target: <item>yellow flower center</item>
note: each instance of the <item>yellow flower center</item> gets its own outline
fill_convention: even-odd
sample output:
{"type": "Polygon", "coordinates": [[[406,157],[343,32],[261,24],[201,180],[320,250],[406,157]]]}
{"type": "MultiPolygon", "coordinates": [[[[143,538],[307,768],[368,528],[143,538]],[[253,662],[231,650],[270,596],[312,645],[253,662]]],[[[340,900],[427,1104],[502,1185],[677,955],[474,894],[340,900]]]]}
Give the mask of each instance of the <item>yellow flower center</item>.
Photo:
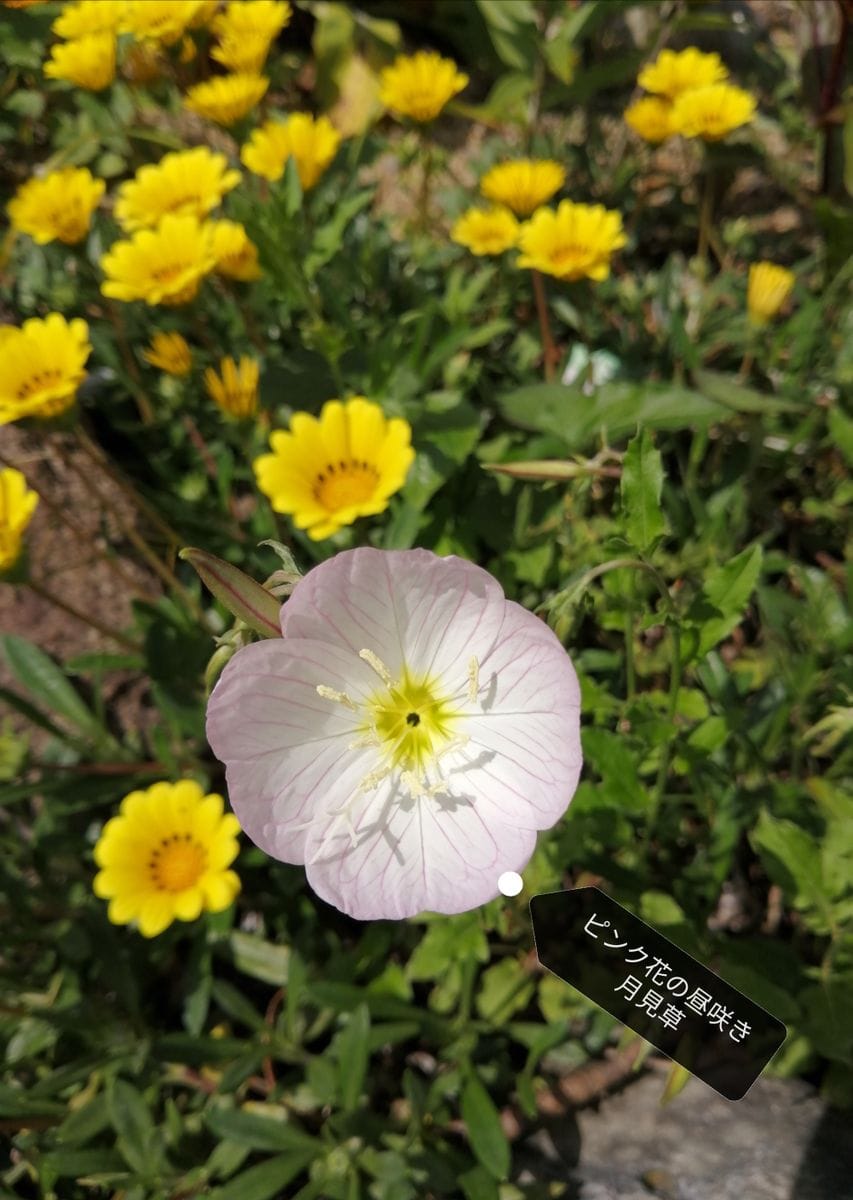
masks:
{"type": "Polygon", "coordinates": [[[444,744],[451,740],[451,723],[459,714],[446,700],[437,694],[435,682],[427,677],[413,678],[405,671],[400,681],[374,694],[367,703],[371,717],[370,725],[387,754],[392,766],[403,766],[420,775],[444,744]]]}
{"type": "Polygon", "coordinates": [[[372,498],[379,480],[379,474],[374,466],[364,461],[349,460],[330,463],[316,475],[313,492],[315,498],[326,510],[335,511],[363,502],[372,498]]]}
{"type": "Polygon", "coordinates": [[[16,394],[17,400],[25,400],[40,391],[52,388],[62,379],[62,370],[58,368],[50,368],[34,374],[18,387],[16,394]]]}
{"type": "Polygon", "coordinates": [[[158,845],[152,850],[148,865],[152,881],[156,887],[163,891],[174,893],[180,892],[196,884],[206,868],[207,860],[206,850],[198,843],[194,841],[190,833],[172,835],[162,839],[158,845]]]}

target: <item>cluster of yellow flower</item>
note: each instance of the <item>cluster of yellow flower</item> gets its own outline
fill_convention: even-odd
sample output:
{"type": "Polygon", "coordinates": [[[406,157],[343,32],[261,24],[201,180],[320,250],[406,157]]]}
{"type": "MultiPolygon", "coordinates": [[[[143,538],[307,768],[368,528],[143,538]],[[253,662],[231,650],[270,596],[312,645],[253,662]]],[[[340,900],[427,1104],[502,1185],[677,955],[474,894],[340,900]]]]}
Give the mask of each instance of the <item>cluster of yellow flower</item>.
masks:
{"type": "Polygon", "coordinates": [[[556,210],[544,207],[565,182],[565,169],[556,161],[522,159],[496,165],[480,180],[480,191],[494,204],[490,209],[471,208],[458,219],[451,232],[451,238],[478,255],[495,255],[516,247],[522,251],[517,266],[537,270],[565,281],[589,278],[602,281],[609,273],[611,256],[626,241],[620,215],[601,206],[561,201],[556,210]],[[520,223],[518,217],[531,219],[520,223]]]}
{"type": "Polygon", "coordinates": [[[209,20],[217,6],[217,0],[76,0],[65,6],[53,24],[53,32],[63,40],[54,45],[43,70],[46,76],[67,82],[87,90],[100,91],[112,83],[116,75],[117,41],[120,35],[130,35],[133,49],[142,48],[141,58],[155,59],[161,46],[171,46],[184,36],[188,29],[202,26],[209,20]]]}
{"type": "Polygon", "coordinates": [[[705,53],[692,46],[682,51],[662,50],[655,62],[644,67],[638,77],[638,84],[652,95],[636,100],[624,113],[625,121],[644,139],[657,143],[675,135],[718,142],[735,129],[751,121],[756,111],[756,101],[750,93],[727,82],[729,72],[716,53],[705,53]]]}

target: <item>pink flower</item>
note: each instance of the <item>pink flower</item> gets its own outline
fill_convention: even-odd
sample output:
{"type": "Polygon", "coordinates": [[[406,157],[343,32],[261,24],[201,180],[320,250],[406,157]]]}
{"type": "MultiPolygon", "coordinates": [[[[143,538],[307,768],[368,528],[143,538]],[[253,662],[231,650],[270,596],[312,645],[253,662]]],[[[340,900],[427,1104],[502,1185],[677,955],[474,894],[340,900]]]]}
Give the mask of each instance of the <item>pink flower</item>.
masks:
{"type": "Polygon", "coordinates": [[[209,698],[207,733],[214,752],[226,765],[230,801],[246,834],[271,857],[306,866],[308,883],[322,898],[357,919],[406,918],[427,910],[450,914],[476,907],[498,896],[498,876],[525,867],[535,848],[536,832],[553,826],[569,806],[581,769],[578,683],[571,661],[551,629],[519,605],[506,599],[498,583],[484,570],[456,557],[440,558],[425,550],[389,552],[364,547],[339,554],[308,572],[281,610],[283,640],[269,639],[238,650],[209,698]]]}

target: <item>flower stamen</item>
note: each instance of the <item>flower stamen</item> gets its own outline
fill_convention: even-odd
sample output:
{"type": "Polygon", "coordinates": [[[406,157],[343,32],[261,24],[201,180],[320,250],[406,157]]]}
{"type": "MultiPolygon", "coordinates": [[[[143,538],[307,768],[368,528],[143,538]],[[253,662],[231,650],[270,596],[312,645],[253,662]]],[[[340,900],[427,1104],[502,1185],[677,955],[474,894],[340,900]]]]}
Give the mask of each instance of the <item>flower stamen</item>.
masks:
{"type": "Polygon", "coordinates": [[[358,656],[370,666],[389,688],[393,686],[393,681],[390,671],[374,652],[368,649],[361,649],[358,656]]]}
{"type": "Polygon", "coordinates": [[[355,712],[360,712],[359,707],[346,693],[325,685],[320,684],[316,686],[316,691],[318,695],[325,699],[333,701],[342,705],[355,712]]]}

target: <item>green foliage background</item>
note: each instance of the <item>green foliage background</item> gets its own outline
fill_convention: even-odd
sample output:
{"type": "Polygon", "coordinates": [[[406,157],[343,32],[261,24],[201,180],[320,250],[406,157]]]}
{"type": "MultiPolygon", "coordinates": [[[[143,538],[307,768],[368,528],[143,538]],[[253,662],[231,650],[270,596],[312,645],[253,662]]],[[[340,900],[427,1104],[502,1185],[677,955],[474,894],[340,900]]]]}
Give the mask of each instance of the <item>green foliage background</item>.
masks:
{"type": "MultiPolygon", "coordinates": [[[[273,66],[282,107],[304,107],[295,73],[314,54],[319,102],[333,104],[342,67],[355,54],[378,66],[405,42],[450,51],[472,76],[471,89],[437,128],[431,147],[386,121],[345,142],[331,171],[306,198],[291,170],[265,197],[249,174],[224,206],[258,244],[265,277],[253,287],[202,296],[186,314],[102,304],[96,263],[118,231],[102,214],[81,252],[18,240],[0,294],[16,321],[52,310],[88,317],[95,347],[81,417],[112,462],[183,537],[263,580],[281,564],[263,539],[285,541],[303,569],[356,541],[461,554],[488,568],[512,597],[546,617],[570,650],[582,679],[585,775],[567,817],[541,838],[521,895],[460,916],[357,924],[325,905],[306,888],[302,869],[271,862],[247,843],[236,865],[244,887],[233,912],[174,927],[152,943],[110,923],[91,891],[91,846],[125,792],[189,773],[214,790],[225,785],[202,737],[210,630],[229,623],[184,563],[175,566],[186,591],[134,609],[144,653],[91,655],[59,665],[20,637],[1,640],[15,684],[1,699],[50,738],[37,759],[7,726],[0,789],[0,898],[3,914],[0,1122],[14,1149],[0,1176],[6,1195],[240,1200],[546,1196],[545,1185],[519,1184],[499,1111],[508,1107],[533,1126],[540,1082],[579,1067],[619,1039],[619,1026],[535,963],[525,895],[595,881],[786,1022],[791,1035],[770,1070],[807,1076],[838,1104],[853,1102],[853,795],[851,789],[850,463],[853,458],[849,192],[809,182],[821,139],[809,111],[808,72],[772,42],[705,5],[456,0],[431,7],[302,3],[273,66]],[[161,376],[133,356],[155,328],[179,328],[198,343],[201,363],[244,352],[262,356],[262,403],[274,428],[344,392],[363,393],[412,424],[418,459],[386,516],[318,545],[258,504],[236,525],[230,502],[254,495],[250,460],[265,446],[265,430],[223,421],[197,385],[161,376]],[[762,118],[721,150],[716,168],[725,187],[746,167],[803,219],[781,240],[732,200],[715,226],[722,264],[696,260],[696,192],[673,183],[653,206],[638,187],[651,158],[619,124],[639,66],[663,41],[719,48],[739,82],[760,94],[762,118]],[[476,178],[497,159],[524,151],[566,162],[569,195],[622,211],[631,239],[605,284],[549,286],[555,338],[578,368],[574,383],[540,382],[541,351],[528,277],[507,264],[472,259],[443,230],[474,199],[476,178]],[[745,322],[746,264],[764,256],[795,267],[792,313],[756,337],[745,322]],[[148,733],[116,728],[99,697],[108,672],[129,668],[146,676],[158,719],[148,733]],[[393,204],[378,206],[373,166],[389,150],[403,163],[393,204]],[[437,160],[430,221],[412,206],[425,153],[437,160]],[[524,478],[523,462],[560,461],[562,478],[524,478]],[[183,419],[190,414],[216,465],[206,472],[183,419]],[[57,769],[108,763],[129,767],[122,776],[57,769]],[[721,920],[720,896],[736,897],[740,923],[721,920]],[[140,421],[139,393],[152,403],[154,421],[140,421]],[[131,767],[152,760],[158,776],[131,767]]],[[[45,84],[39,72],[55,3],[0,17],[5,103],[0,138],[15,162],[8,193],[41,161],[84,163],[113,181],[181,144],[175,86],[114,84],[108,99],[45,84]]]]}

